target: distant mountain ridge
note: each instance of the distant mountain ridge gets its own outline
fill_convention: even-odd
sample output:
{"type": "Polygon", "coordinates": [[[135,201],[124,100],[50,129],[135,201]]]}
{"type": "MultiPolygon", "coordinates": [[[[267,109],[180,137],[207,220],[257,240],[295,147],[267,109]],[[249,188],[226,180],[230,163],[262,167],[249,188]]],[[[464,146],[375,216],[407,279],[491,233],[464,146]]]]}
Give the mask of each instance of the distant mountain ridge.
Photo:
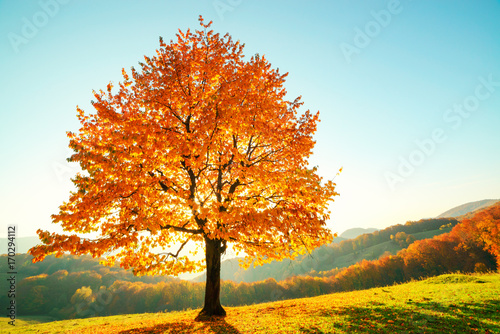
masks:
{"type": "Polygon", "coordinates": [[[466,203],[459,206],[453,208],[443,213],[435,218],[443,218],[448,217],[453,218],[468,214],[472,212],[492,205],[499,201],[500,199],[486,199],[484,200],[466,203]]]}
{"type": "Polygon", "coordinates": [[[353,239],[359,236],[360,235],[368,233],[370,233],[380,230],[376,228],[352,228],[345,231],[341,234],[340,233],[340,237],[347,239],[353,239]]]}

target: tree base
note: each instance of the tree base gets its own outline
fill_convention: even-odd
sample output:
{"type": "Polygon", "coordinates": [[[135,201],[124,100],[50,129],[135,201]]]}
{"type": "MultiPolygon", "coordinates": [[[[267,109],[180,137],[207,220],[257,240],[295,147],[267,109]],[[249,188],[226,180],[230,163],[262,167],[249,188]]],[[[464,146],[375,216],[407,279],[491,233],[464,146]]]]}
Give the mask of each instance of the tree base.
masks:
{"type": "Polygon", "coordinates": [[[220,305],[213,310],[209,310],[205,308],[202,309],[195,319],[195,321],[209,321],[216,317],[224,317],[226,316],[226,312],[220,305]]]}

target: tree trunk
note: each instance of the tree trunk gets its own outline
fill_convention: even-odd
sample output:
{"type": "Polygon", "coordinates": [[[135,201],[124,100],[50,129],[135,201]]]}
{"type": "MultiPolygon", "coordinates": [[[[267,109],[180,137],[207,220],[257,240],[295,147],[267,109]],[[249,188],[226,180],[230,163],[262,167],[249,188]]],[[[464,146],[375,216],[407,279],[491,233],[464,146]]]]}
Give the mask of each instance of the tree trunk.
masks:
{"type": "Polygon", "coordinates": [[[222,307],[220,301],[220,279],[221,259],[221,255],[225,250],[225,245],[218,239],[213,240],[205,237],[206,251],[206,282],[204,306],[197,318],[198,319],[214,316],[225,316],[226,312],[222,307]]]}

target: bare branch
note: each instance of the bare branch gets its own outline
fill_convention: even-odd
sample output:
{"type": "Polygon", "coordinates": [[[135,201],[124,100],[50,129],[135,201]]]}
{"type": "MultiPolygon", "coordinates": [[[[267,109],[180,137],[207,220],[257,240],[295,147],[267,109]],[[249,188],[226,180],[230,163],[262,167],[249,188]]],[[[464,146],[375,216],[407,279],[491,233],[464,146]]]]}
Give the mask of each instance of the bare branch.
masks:
{"type": "Polygon", "coordinates": [[[164,253],[158,253],[158,255],[167,255],[167,259],[169,255],[170,256],[173,257],[177,259],[180,253],[186,244],[189,242],[190,238],[188,238],[182,243],[180,247],[177,251],[176,254],[170,253],[172,252],[164,253]]]}

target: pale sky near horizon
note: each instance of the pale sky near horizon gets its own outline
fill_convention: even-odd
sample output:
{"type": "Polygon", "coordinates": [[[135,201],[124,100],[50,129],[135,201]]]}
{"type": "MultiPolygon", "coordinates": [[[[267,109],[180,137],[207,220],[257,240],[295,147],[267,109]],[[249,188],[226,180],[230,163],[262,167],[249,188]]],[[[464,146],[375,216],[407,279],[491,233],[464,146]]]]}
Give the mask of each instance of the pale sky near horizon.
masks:
{"type": "Polygon", "coordinates": [[[76,104],[91,114],[92,90],[104,89],[110,81],[121,81],[121,68],[137,67],[144,55],[153,56],[161,35],[166,41],[174,38],[177,30],[198,29],[198,16],[202,14],[216,32],[228,33],[245,44],[245,55],[262,54],[282,72],[290,72],[286,84],[290,100],[301,94],[305,110],[320,111],[321,120],[316,137],[317,143],[310,161],[325,179],[333,178],[341,166],[344,171],[335,178],[340,195],[331,206],[331,219],[327,224],[335,233],[354,227],[385,227],[434,216],[463,203],[500,197],[500,2],[495,0],[469,1],[444,1],[416,0],[355,2],[351,1],[252,1],[246,0],[194,1],[105,1],[52,0],[30,1],[0,0],[0,207],[2,211],[0,237],[6,237],[8,224],[17,224],[19,237],[33,236],[38,228],[60,231],[49,218],[68,197],[71,186],[70,178],[76,170],[64,161],[69,154],[66,131],[77,131],[76,104]]]}

